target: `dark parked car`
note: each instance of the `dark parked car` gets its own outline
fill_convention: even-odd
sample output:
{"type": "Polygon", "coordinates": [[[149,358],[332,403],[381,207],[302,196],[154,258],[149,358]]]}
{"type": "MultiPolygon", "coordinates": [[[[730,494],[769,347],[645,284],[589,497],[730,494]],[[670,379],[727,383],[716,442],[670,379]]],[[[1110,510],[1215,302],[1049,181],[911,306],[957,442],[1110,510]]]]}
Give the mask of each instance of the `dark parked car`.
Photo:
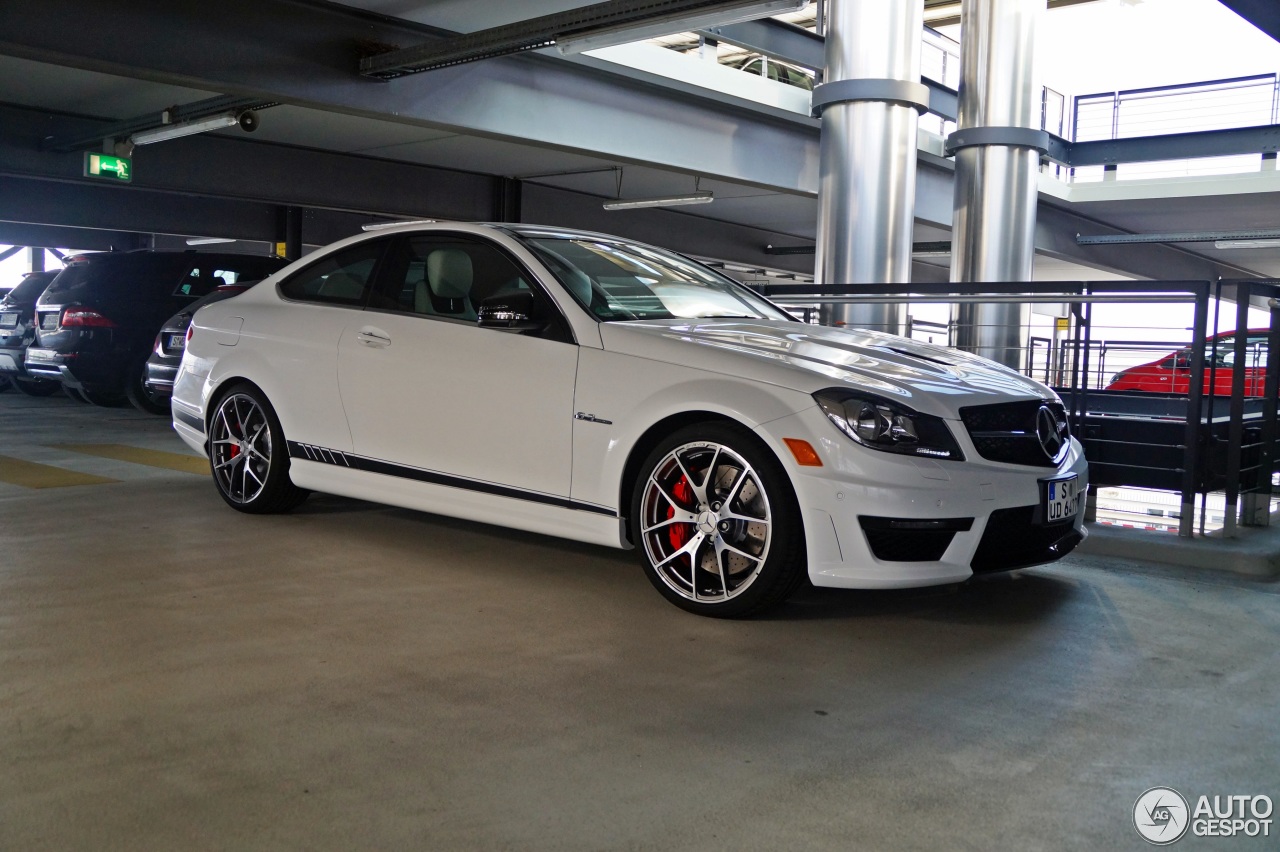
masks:
{"type": "Polygon", "coordinates": [[[156,337],[153,350],[146,364],[144,384],[152,399],[158,400],[171,398],[173,386],[185,348],[187,332],[195,312],[204,305],[230,298],[244,291],[256,281],[245,280],[239,283],[220,286],[167,320],[156,337]]]}
{"type": "Polygon", "coordinates": [[[286,265],[283,259],[234,254],[142,250],[73,256],[39,299],[36,306],[37,342],[27,350],[25,365],[29,376],[56,380],[94,404],[115,405],[127,397],[138,409],[156,413],[168,411],[168,397],[154,397],[144,383],[146,362],[157,334],[166,319],[220,286],[246,279],[261,280],[286,265]]]}
{"type": "Polygon", "coordinates": [[[38,379],[28,376],[24,366],[26,349],[34,342],[36,335],[34,317],[37,300],[57,274],[57,270],[29,273],[16,287],[11,289],[0,301],[0,383],[7,381],[18,390],[33,396],[46,396],[59,389],[59,382],[38,379]]]}

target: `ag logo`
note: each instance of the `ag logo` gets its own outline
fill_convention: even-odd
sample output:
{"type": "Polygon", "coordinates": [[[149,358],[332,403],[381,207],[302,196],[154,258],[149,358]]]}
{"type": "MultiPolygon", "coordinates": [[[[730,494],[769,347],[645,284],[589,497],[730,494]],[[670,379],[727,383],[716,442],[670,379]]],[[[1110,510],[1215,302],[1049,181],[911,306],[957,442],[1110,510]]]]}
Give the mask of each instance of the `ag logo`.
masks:
{"type": "Polygon", "coordinates": [[[1177,791],[1167,787],[1154,787],[1143,793],[1135,802],[1133,816],[1135,828],[1146,841],[1156,845],[1166,845],[1174,843],[1185,834],[1189,823],[1189,809],[1186,801],[1177,791]]]}

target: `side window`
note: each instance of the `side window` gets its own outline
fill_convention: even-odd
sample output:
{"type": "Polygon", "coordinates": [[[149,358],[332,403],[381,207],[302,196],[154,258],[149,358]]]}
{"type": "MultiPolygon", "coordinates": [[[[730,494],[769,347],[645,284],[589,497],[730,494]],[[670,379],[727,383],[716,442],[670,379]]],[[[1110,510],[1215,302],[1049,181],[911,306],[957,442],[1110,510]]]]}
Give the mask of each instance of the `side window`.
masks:
{"type": "Polygon", "coordinates": [[[566,326],[557,309],[539,288],[531,286],[527,272],[498,247],[480,239],[447,234],[405,238],[389,260],[379,288],[371,300],[369,308],[393,311],[475,324],[480,303],[492,296],[507,293],[533,290],[551,320],[540,336],[567,341],[571,339],[566,326]]]}
{"type": "Polygon", "coordinates": [[[363,306],[377,265],[386,245],[386,239],[363,242],[326,257],[291,276],[279,285],[281,295],[288,299],[358,307],[363,306]]]}

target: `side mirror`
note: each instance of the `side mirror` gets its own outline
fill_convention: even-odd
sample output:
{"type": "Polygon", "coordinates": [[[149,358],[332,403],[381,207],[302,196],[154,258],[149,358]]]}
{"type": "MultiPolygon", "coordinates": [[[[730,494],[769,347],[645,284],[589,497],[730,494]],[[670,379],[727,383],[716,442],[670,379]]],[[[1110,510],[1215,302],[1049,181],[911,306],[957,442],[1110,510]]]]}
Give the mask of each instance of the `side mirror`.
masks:
{"type": "Polygon", "coordinates": [[[518,332],[541,330],[546,325],[546,321],[532,291],[525,290],[493,295],[483,300],[478,308],[477,323],[479,327],[518,332]]]}

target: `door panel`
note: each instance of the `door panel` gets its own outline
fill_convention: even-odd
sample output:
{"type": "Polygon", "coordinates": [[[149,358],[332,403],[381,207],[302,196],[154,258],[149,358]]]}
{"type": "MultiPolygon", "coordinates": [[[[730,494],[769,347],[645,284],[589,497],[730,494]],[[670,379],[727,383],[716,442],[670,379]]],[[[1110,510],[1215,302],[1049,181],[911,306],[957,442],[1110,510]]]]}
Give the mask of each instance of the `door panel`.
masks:
{"type": "Polygon", "coordinates": [[[357,454],[389,462],[567,498],[571,476],[571,445],[574,385],[577,362],[577,345],[488,329],[457,321],[372,311],[346,329],[339,344],[339,386],[357,454]]]}
{"type": "Polygon", "coordinates": [[[339,343],[339,386],[357,454],[384,461],[489,483],[563,497],[569,496],[574,392],[578,351],[559,312],[531,275],[493,243],[470,235],[437,232],[402,238],[390,251],[367,311],[345,330],[339,343]],[[477,311],[487,297],[521,291],[532,292],[547,321],[542,329],[519,334],[477,326],[477,311]]]}

